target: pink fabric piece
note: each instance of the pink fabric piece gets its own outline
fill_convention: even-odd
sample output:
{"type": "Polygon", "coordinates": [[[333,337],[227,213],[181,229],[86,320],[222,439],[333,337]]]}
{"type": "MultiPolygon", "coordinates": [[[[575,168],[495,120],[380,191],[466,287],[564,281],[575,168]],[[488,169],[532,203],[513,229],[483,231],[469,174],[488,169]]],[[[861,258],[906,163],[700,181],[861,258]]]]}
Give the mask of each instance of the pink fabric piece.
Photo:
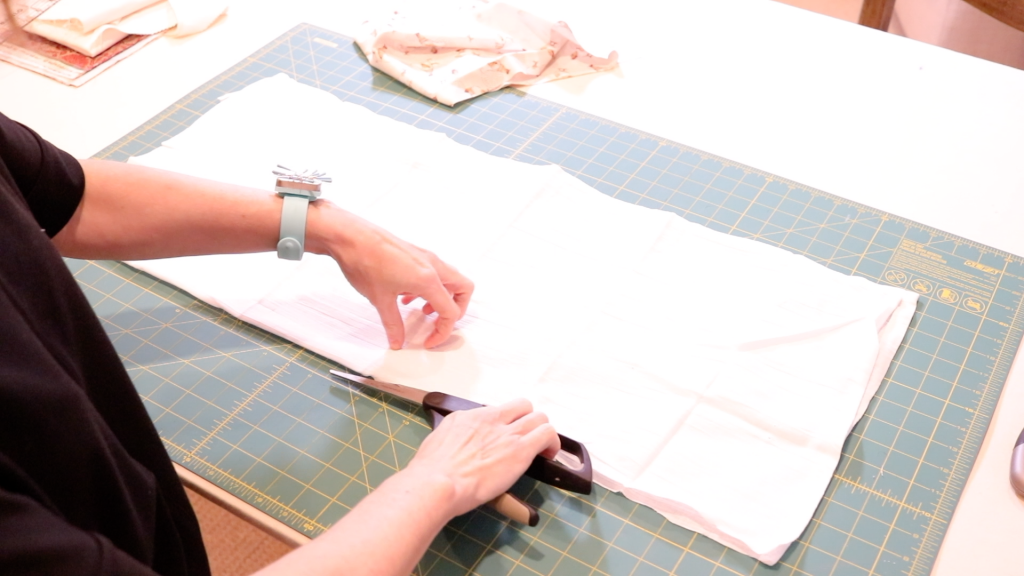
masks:
{"type": "Polygon", "coordinates": [[[526,85],[613,69],[617,66],[617,53],[612,51],[607,58],[596,57],[581,47],[565,22],[552,23],[506,4],[489,4],[485,2],[450,12],[416,15],[395,12],[385,21],[368,21],[356,41],[372,65],[426,96],[449,106],[483,93],[493,91],[509,85],[526,85]]]}

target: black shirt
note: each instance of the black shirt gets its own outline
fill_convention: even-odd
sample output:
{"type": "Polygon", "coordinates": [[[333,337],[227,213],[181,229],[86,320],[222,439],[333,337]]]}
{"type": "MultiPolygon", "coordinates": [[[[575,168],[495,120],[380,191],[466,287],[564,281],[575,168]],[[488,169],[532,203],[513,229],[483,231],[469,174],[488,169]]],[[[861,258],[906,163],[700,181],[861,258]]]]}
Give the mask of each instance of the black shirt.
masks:
{"type": "Polygon", "coordinates": [[[49,238],[58,233],[75,212],[84,192],[84,175],[78,161],[0,113],[0,574],[125,574],[208,575],[209,568],[195,516],[154,427],[112,345],[86,299],[49,238]]]}

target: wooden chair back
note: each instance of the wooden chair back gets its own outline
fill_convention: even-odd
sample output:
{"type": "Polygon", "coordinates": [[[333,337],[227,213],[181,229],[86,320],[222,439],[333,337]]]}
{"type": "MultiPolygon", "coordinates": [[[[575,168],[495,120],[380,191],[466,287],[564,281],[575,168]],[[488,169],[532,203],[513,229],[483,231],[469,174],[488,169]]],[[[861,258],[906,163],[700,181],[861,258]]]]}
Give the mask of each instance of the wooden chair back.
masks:
{"type": "MultiPolygon", "coordinates": [[[[1024,0],[963,0],[967,3],[998,20],[1016,29],[1024,31],[1024,0]]],[[[864,0],[859,19],[859,24],[882,30],[887,30],[891,19],[896,0],[864,0]]]]}

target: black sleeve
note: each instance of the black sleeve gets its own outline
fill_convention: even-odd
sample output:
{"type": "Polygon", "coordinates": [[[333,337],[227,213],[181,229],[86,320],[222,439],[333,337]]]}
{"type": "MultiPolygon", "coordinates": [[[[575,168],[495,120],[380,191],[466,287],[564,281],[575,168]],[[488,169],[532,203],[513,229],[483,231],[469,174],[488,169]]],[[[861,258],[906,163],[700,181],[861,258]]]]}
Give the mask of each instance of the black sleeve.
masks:
{"type": "Polygon", "coordinates": [[[0,180],[6,180],[8,185],[21,193],[40,227],[51,237],[57,234],[71,218],[78,206],[84,193],[85,178],[80,164],[75,158],[44,140],[32,130],[0,114],[0,180]]]}
{"type": "Polygon", "coordinates": [[[0,490],[0,573],[7,575],[64,575],[68,574],[106,576],[158,576],[152,570],[116,547],[104,536],[74,527],[32,499],[22,495],[0,490]]]}

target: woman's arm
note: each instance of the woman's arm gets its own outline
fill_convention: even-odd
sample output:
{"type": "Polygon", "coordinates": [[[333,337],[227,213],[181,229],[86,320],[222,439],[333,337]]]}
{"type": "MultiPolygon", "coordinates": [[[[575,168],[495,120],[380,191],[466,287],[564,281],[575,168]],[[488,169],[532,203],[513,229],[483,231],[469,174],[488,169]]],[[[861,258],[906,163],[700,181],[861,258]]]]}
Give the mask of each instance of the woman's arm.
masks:
{"type": "Polygon", "coordinates": [[[521,476],[538,453],[553,455],[560,449],[557,434],[542,413],[533,412],[529,401],[519,400],[504,405],[453,413],[426,439],[408,467],[388,479],[324,534],[260,571],[257,576],[293,575],[312,576],[343,574],[347,576],[404,576],[410,573],[435,536],[448,520],[494,498],[505,491],[521,476]]]}
{"type": "MultiPolygon", "coordinates": [[[[54,238],[54,243],[65,257],[134,260],[193,255],[261,252],[275,250],[279,233],[282,199],[274,194],[151,168],[101,160],[86,160],[81,162],[86,178],[84,197],[70,221],[54,238]]],[[[457,320],[464,314],[473,290],[472,282],[429,252],[408,243],[323,199],[309,205],[305,243],[307,251],[333,256],[351,284],[373,304],[380,315],[392,349],[400,349],[404,341],[404,328],[397,304],[399,296],[407,303],[419,297],[427,301],[424,313],[438,312],[434,333],[425,341],[428,348],[443,343],[450,335],[457,320]]]]}

